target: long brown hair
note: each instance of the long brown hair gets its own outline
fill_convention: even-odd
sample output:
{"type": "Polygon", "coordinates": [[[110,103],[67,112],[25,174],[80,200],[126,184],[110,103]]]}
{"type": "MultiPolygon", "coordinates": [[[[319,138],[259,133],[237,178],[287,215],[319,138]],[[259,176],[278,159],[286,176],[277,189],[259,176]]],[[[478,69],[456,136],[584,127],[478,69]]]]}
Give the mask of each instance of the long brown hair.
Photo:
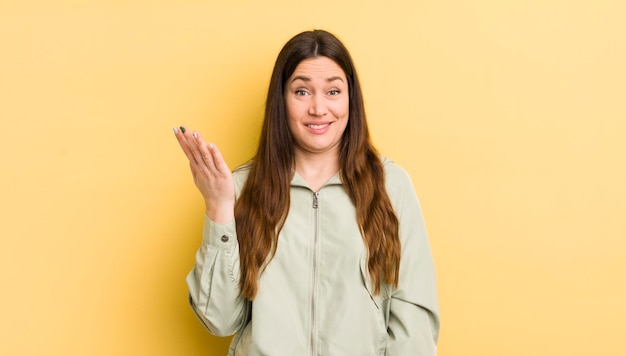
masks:
{"type": "Polygon", "coordinates": [[[256,154],[250,165],[249,175],[235,206],[235,218],[240,251],[241,277],[241,295],[247,299],[254,300],[258,287],[258,277],[270,254],[274,255],[278,237],[288,213],[290,202],[290,184],[295,167],[294,142],[288,126],[284,96],[285,84],[301,60],[322,56],[330,58],[342,68],[347,78],[349,89],[349,119],[341,141],[339,159],[341,180],[357,211],[357,222],[368,250],[368,267],[376,293],[380,292],[380,281],[397,286],[401,248],[398,233],[398,220],[394,212],[385,188],[385,172],[379,155],[371,142],[367,125],[362,94],[354,64],[346,48],[334,35],[322,30],[301,32],[288,41],[278,55],[270,81],[263,124],[256,154]]]}

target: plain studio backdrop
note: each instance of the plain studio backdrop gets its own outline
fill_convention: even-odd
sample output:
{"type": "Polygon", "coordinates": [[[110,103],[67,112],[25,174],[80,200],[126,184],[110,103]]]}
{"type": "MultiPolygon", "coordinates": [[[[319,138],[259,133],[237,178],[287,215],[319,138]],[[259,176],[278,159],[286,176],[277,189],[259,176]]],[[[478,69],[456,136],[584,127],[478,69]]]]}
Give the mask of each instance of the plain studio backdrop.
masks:
{"type": "Polygon", "coordinates": [[[185,278],[200,242],[203,205],[171,128],[183,124],[196,129],[220,147],[232,169],[252,156],[257,142],[268,81],[275,57],[285,41],[300,31],[321,28],[337,34],[351,51],[362,79],[370,126],[377,148],[409,171],[422,203],[436,264],[442,316],[439,356],[625,355],[626,245],[626,5],[620,1],[496,1],[480,0],[354,1],[318,1],[314,2],[162,0],[140,1],[0,1],[0,220],[0,355],[225,355],[229,340],[207,334],[188,306],[185,278]]]}

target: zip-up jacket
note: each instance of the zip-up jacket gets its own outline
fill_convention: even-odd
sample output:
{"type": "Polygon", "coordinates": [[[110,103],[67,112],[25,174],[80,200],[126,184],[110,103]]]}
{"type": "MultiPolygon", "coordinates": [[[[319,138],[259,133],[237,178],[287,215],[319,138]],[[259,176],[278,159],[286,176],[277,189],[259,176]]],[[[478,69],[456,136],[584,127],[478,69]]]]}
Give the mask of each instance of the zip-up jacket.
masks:
{"type": "MultiPolygon", "coordinates": [[[[218,224],[205,217],[201,246],[197,252],[195,266],[187,277],[190,303],[198,317],[212,334],[219,336],[236,335],[231,342],[228,356],[363,356],[378,355],[401,356],[436,356],[439,327],[439,313],[433,261],[419,203],[410,178],[404,170],[390,160],[383,159],[386,175],[386,188],[400,225],[401,255],[398,288],[382,283],[380,293],[375,296],[367,265],[367,250],[356,220],[356,209],[344,188],[338,173],[316,192],[311,190],[303,178],[295,173],[291,183],[289,212],[279,236],[275,255],[259,276],[257,295],[252,302],[240,297],[240,263],[235,221],[228,224],[218,224]]],[[[237,198],[246,180],[249,167],[244,165],[233,173],[237,198]]]]}

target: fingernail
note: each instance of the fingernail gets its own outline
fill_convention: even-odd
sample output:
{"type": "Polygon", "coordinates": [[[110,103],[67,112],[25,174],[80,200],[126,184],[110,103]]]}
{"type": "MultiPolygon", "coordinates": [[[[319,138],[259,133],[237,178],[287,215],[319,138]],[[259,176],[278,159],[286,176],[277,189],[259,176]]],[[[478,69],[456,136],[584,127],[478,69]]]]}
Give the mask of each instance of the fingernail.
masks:
{"type": "Polygon", "coordinates": [[[185,133],[186,130],[185,129],[183,126],[180,126],[180,129],[182,133],[185,133]]]}
{"type": "Polygon", "coordinates": [[[192,133],[193,137],[197,139],[198,137],[198,136],[197,132],[194,132],[192,133]]]}
{"type": "Polygon", "coordinates": [[[209,145],[208,145],[210,149],[214,149],[214,144],[213,143],[209,143],[209,145]]]}
{"type": "Polygon", "coordinates": [[[177,135],[179,131],[178,128],[174,127],[176,128],[173,128],[173,130],[175,134],[176,135],[177,135]]]}

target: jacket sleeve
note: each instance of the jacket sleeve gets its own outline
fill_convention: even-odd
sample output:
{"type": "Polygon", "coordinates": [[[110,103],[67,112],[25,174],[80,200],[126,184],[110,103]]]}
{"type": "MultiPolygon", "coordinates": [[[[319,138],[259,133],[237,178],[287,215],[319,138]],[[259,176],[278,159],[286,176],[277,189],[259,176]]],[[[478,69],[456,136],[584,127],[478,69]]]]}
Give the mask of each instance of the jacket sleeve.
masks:
{"type": "Polygon", "coordinates": [[[420,356],[433,356],[437,354],[437,346],[440,324],[434,265],[420,205],[410,178],[406,172],[398,166],[392,164],[388,167],[387,182],[387,188],[398,217],[400,226],[399,231],[402,246],[398,288],[391,290],[388,330],[389,336],[386,355],[393,356],[413,355],[420,356]]]}
{"type": "Polygon", "coordinates": [[[239,282],[240,276],[239,251],[234,221],[225,225],[215,223],[205,216],[202,240],[202,244],[196,254],[196,260],[193,268],[186,278],[189,291],[189,301],[196,314],[208,331],[217,336],[228,336],[238,332],[247,321],[251,303],[241,296],[239,282]]]}

